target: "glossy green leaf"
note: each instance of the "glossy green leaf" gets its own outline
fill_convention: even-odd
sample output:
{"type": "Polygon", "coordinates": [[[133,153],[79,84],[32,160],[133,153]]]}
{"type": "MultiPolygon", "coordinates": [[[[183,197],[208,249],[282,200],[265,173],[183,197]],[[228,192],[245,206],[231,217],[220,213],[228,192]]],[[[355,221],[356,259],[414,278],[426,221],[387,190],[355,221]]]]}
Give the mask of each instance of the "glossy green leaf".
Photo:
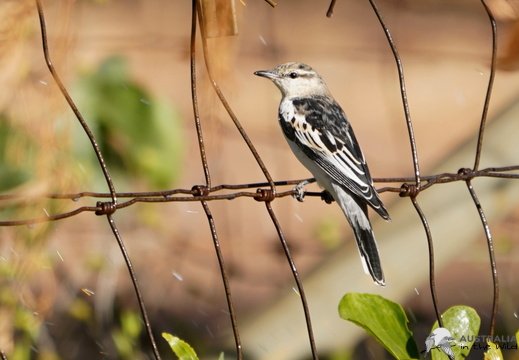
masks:
{"type": "MultiPolygon", "coordinates": [[[[480,319],[477,313],[473,308],[466,306],[454,306],[445,311],[442,316],[443,323],[443,327],[447,329],[455,340],[456,345],[451,346],[454,353],[455,359],[463,359],[467,357],[474,343],[475,337],[478,334],[480,326],[480,319]]],[[[441,351],[436,351],[431,351],[433,360],[444,360],[449,358],[441,351]]],[[[431,331],[431,332],[438,328],[438,322],[436,321],[431,331]]]]}
{"type": "Polygon", "coordinates": [[[170,346],[172,350],[178,358],[180,360],[199,360],[193,348],[189,344],[178,338],[168,333],[162,333],[163,338],[167,341],[170,346]]]}
{"type": "Polygon", "coordinates": [[[486,351],[484,355],[484,360],[502,360],[504,359],[501,351],[498,346],[494,343],[489,341],[487,341],[487,345],[489,346],[489,350],[486,351]]]}
{"type": "Polygon", "coordinates": [[[408,320],[405,313],[400,305],[381,296],[370,294],[348,293],[341,300],[339,306],[339,313],[342,319],[350,321],[363,328],[366,332],[374,337],[388,351],[397,359],[408,359],[420,357],[417,346],[413,338],[412,333],[407,326],[408,320]]]}

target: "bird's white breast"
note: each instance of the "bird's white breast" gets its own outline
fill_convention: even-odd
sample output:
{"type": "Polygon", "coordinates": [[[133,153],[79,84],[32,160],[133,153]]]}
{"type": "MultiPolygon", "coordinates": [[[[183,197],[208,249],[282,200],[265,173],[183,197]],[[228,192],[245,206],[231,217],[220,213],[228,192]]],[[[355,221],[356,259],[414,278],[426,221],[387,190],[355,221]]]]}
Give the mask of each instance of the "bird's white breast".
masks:
{"type": "MultiPolygon", "coordinates": [[[[312,174],[316,179],[319,185],[330,192],[335,193],[329,176],[325,173],[323,169],[319,166],[305,154],[301,148],[294,142],[288,139],[285,134],[285,138],[289,145],[292,151],[298,159],[312,174]]],[[[297,118],[293,104],[291,100],[287,99],[283,99],[280,105],[280,114],[282,115],[278,121],[285,121],[287,126],[291,126],[290,123],[291,119],[295,117],[297,118]]]]}

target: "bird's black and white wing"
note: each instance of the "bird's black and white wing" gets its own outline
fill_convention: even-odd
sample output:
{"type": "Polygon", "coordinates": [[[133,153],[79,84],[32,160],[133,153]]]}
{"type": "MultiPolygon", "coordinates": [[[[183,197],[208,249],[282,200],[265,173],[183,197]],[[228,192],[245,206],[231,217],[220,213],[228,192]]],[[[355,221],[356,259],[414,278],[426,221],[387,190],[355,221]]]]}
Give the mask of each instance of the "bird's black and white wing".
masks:
{"type": "Polygon", "coordinates": [[[368,204],[387,221],[389,216],[380,199],[374,187],[364,156],[342,109],[336,102],[327,97],[313,97],[311,98],[293,98],[280,108],[279,120],[286,137],[293,142],[313,161],[337,183],[343,185],[348,191],[364,200],[368,204]]]}
{"type": "Polygon", "coordinates": [[[444,353],[448,356],[450,360],[454,360],[454,353],[451,346],[448,342],[441,342],[438,346],[441,348],[444,353]]]}

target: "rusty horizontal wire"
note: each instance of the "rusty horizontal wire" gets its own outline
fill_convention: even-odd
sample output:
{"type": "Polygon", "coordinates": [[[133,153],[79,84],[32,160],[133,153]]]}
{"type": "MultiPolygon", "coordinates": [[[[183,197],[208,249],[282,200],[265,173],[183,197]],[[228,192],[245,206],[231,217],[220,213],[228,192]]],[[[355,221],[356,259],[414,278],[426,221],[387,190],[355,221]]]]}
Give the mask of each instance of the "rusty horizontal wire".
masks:
{"type": "MultiPolygon", "coordinates": [[[[114,209],[118,210],[139,203],[195,202],[202,201],[232,200],[247,197],[261,200],[262,194],[255,192],[242,191],[225,194],[219,194],[199,196],[194,197],[196,190],[192,189],[173,189],[173,190],[150,192],[127,192],[114,194],[120,199],[114,209]],[[127,201],[120,201],[126,198],[131,198],[127,201]]],[[[481,177],[492,177],[510,179],[519,179],[519,174],[511,174],[506,172],[519,170],[519,166],[508,166],[506,167],[492,167],[475,171],[464,169],[470,171],[460,171],[456,173],[444,173],[421,177],[423,184],[420,191],[424,191],[434,185],[450,183],[458,181],[465,181],[481,177]]],[[[87,192],[59,194],[50,194],[37,197],[28,197],[14,194],[0,195],[0,207],[2,207],[2,201],[13,200],[27,201],[45,198],[77,201],[82,198],[111,198],[111,194],[107,193],[87,192]]],[[[38,218],[6,221],[0,221],[0,226],[21,226],[50,221],[60,220],[71,217],[83,212],[98,212],[102,210],[101,206],[82,206],[71,211],[38,218]]],[[[258,189],[269,187],[270,183],[231,184],[223,184],[207,188],[207,193],[211,194],[225,190],[258,189]]],[[[374,181],[380,183],[398,183],[407,184],[414,181],[415,177],[401,177],[397,178],[375,178],[374,181]]],[[[308,180],[313,181],[313,178],[306,179],[275,181],[275,187],[292,186],[308,180]]],[[[389,192],[399,193],[403,196],[409,196],[401,185],[397,187],[383,187],[378,189],[378,193],[389,192]]],[[[297,195],[298,191],[293,189],[276,192],[274,198],[280,198],[297,195]]],[[[321,197],[323,193],[319,192],[304,191],[304,197],[321,197]]]]}
{"type": "MultiPolygon", "coordinates": [[[[117,198],[141,198],[145,202],[195,201],[205,200],[209,201],[216,200],[230,200],[240,197],[261,197],[255,192],[239,192],[221,195],[209,195],[202,198],[194,199],[189,196],[182,197],[176,195],[180,194],[185,195],[196,195],[196,190],[191,189],[180,188],[162,191],[140,192],[126,192],[116,193],[117,198]]],[[[432,175],[421,176],[420,179],[424,183],[422,191],[436,184],[442,184],[482,177],[489,177],[511,179],[519,179],[519,174],[512,174],[507,172],[519,171],[519,165],[514,166],[498,167],[491,167],[471,172],[443,173],[432,175]]],[[[62,199],[77,201],[82,198],[110,198],[112,194],[106,193],[84,191],[79,193],[49,194],[38,196],[27,196],[19,194],[6,194],[0,195],[0,201],[17,200],[22,200],[26,201],[39,198],[62,199]]],[[[258,183],[234,184],[222,184],[208,188],[208,193],[213,193],[226,190],[237,190],[268,187],[270,184],[266,182],[256,182],[258,183]]],[[[389,177],[385,178],[374,178],[374,183],[406,183],[414,181],[415,177],[389,177]]],[[[276,187],[290,186],[299,184],[305,181],[314,182],[314,178],[273,181],[276,187]]],[[[402,192],[400,185],[393,187],[382,187],[377,189],[378,193],[389,192],[402,192]]],[[[293,189],[276,194],[276,198],[280,198],[297,194],[293,189]]],[[[305,196],[320,196],[320,193],[310,192],[305,192],[305,196]]]]}

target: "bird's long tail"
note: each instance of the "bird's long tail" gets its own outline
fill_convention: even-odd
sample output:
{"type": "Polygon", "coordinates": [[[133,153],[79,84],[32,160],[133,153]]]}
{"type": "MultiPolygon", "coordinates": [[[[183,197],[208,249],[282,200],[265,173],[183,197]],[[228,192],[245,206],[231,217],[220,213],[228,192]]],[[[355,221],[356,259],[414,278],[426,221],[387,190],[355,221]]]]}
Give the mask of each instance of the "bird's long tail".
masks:
{"type": "Polygon", "coordinates": [[[365,272],[371,275],[375,283],[384,287],[385,282],[377,246],[372,227],[367,214],[367,205],[358,201],[338,185],[334,186],[335,194],[332,195],[340,206],[349,222],[353,230],[365,272]]]}

